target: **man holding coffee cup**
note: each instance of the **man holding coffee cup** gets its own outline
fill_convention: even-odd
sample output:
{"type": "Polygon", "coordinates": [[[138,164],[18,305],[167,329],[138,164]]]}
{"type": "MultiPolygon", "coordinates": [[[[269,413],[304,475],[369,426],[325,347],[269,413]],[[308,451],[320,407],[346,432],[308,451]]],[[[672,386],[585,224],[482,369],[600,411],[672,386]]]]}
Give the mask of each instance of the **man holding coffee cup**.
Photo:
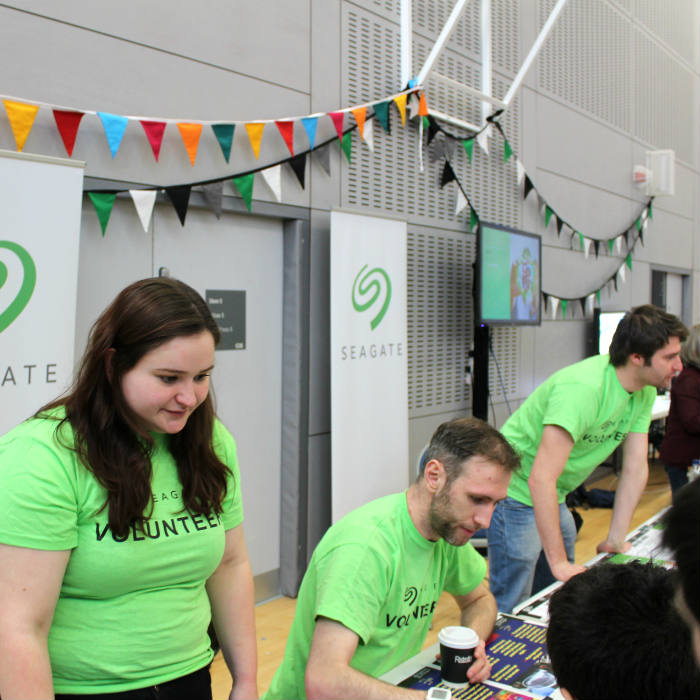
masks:
{"type": "Polygon", "coordinates": [[[432,620],[434,609],[444,589],[452,594],[461,609],[461,625],[472,628],[478,636],[473,663],[462,679],[463,683],[484,681],[491,672],[484,645],[496,619],[496,603],[485,582],[486,563],[468,541],[477,530],[488,527],[495,504],[506,496],[510,475],[519,465],[518,456],[497,430],[476,418],[461,418],[442,424],[434,433],[416,481],[405,492],[380,498],[360,507],[332,526],[315,550],[300,589],[295,616],[282,663],[265,698],[377,698],[426,697],[424,692],[395,687],[377,678],[420,651],[432,620]]]}

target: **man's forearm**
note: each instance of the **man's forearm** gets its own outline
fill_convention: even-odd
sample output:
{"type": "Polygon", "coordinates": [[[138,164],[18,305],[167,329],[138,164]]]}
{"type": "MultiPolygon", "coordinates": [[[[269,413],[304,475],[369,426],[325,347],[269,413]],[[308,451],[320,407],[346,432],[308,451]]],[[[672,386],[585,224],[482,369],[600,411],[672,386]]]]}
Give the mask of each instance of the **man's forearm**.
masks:
{"type": "Polygon", "coordinates": [[[426,697],[426,692],[395,686],[372,677],[344,664],[338,664],[329,668],[319,669],[307,669],[306,678],[306,693],[308,700],[323,699],[336,699],[398,700],[402,699],[413,700],[426,697]]]}
{"type": "Polygon", "coordinates": [[[555,483],[542,480],[530,480],[530,489],[538,533],[550,568],[554,568],[558,564],[566,562],[567,558],[563,537],[561,532],[559,508],[555,483]]]}
{"type": "Polygon", "coordinates": [[[478,634],[479,638],[485,641],[489,638],[493,629],[497,615],[497,604],[493,596],[490,594],[479,599],[468,606],[461,610],[461,624],[472,629],[478,634]]]}
{"type": "Polygon", "coordinates": [[[614,507],[609,531],[607,539],[608,544],[617,550],[623,548],[625,538],[630,528],[631,519],[646,485],[648,477],[648,464],[645,458],[632,468],[627,467],[623,469],[619,484],[616,490],[614,507]]]}

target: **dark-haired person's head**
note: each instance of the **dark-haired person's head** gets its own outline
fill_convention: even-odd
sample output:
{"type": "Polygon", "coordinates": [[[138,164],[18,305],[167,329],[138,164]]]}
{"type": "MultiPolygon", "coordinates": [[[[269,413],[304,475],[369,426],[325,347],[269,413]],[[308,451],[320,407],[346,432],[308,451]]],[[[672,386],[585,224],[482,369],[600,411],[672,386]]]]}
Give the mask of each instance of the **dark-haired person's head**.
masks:
{"type": "Polygon", "coordinates": [[[435,430],[421,460],[419,479],[427,463],[435,459],[443,464],[449,484],[462,474],[463,467],[466,461],[473,457],[480,457],[500,465],[505,470],[511,473],[520,467],[520,462],[517,454],[499,431],[484,421],[471,417],[456,419],[443,423],[435,430]]]}
{"type": "Polygon", "coordinates": [[[700,664],[700,479],[695,479],[681,489],[678,493],[674,504],[664,516],[663,544],[673,552],[677,566],[678,589],[676,599],[678,609],[690,628],[694,650],[698,664],[700,664]]]}
{"type": "Polygon", "coordinates": [[[675,337],[680,343],[688,336],[688,329],[677,317],[655,306],[649,304],[636,307],[627,312],[619,323],[615,332],[609,348],[610,362],[615,367],[620,367],[626,364],[630,355],[640,355],[647,366],[651,365],[652,357],[663,348],[675,337]]]}
{"type": "Polygon", "coordinates": [[[600,700],[604,698],[629,698],[655,700],[659,698],[700,698],[700,671],[694,661],[689,632],[674,605],[673,574],[662,567],[635,563],[627,564],[599,564],[568,580],[551,598],[549,608],[550,619],[547,634],[547,646],[553,669],[564,695],[575,700],[600,700]]]}

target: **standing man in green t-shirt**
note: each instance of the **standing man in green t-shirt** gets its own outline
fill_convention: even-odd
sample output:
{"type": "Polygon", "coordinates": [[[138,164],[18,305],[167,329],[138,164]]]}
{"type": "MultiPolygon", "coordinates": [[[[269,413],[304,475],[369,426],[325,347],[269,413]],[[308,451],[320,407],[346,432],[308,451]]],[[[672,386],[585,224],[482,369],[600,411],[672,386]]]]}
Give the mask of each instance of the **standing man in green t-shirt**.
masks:
{"type": "Polygon", "coordinates": [[[597,355],[559,370],[538,387],[504,424],[503,434],[520,455],[522,468],[513,475],[506,499],[496,508],[488,534],[489,581],[500,610],[506,612],[556,579],[564,581],[585,570],[574,562],[575,525],[565,502],[566,495],[578,487],[621,443],[623,447],[622,469],[608,536],[598,547],[598,552],[620,552],[629,547],[624,541],[631,519],[648,477],[648,431],[656,389],[668,388],[674,375],[681,370],[680,345],[689,332],[678,318],[654,306],[644,305],[630,310],[621,320],[611,342],[609,355],[597,355]]]}
{"type": "Polygon", "coordinates": [[[348,514],[328,530],[313,554],[299,592],[296,611],[282,663],[265,698],[420,698],[426,693],[385,684],[376,678],[420,651],[429,628],[437,601],[444,589],[453,594],[461,611],[461,624],[474,628],[480,638],[475,661],[464,681],[484,681],[491,671],[484,647],[496,619],[496,603],[484,581],[487,565],[468,540],[480,528],[488,527],[495,504],[506,496],[511,473],[520,465],[516,454],[500,433],[479,419],[461,418],[440,425],[432,438],[416,481],[404,492],[377,499],[348,514]]]}

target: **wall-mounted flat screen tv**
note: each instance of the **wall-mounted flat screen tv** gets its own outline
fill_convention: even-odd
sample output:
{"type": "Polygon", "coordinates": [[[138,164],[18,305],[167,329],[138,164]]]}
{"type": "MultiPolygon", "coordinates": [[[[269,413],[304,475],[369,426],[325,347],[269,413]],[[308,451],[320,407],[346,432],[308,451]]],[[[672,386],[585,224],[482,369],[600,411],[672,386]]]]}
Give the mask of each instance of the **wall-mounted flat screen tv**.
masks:
{"type": "Polygon", "coordinates": [[[596,315],[598,326],[598,354],[608,354],[610,343],[619,323],[625,315],[626,311],[601,311],[595,310],[599,312],[596,315]]]}
{"type": "Polygon", "coordinates": [[[538,235],[495,224],[481,222],[477,231],[476,300],[478,322],[491,325],[541,325],[541,239],[538,235]]]}

